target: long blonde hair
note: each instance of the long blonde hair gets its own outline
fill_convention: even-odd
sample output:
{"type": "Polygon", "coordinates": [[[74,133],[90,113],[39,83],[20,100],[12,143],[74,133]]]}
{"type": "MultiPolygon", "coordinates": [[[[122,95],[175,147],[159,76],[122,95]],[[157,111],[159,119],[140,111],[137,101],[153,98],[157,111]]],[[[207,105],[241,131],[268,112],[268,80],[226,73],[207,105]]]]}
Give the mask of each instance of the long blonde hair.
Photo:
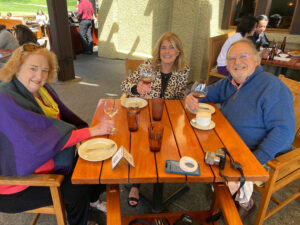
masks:
{"type": "Polygon", "coordinates": [[[160,54],[160,50],[162,43],[164,40],[168,40],[172,44],[176,51],[177,51],[178,55],[174,63],[173,62],[173,66],[172,70],[175,71],[183,71],[186,65],[184,58],[183,46],[181,41],[180,40],[177,35],[171,32],[166,32],[160,37],[158,41],[157,41],[152,54],[152,58],[154,69],[157,70],[160,68],[161,64],[160,54]]]}
{"type": "Polygon", "coordinates": [[[21,46],[14,51],[12,55],[2,68],[0,70],[0,80],[3,82],[10,82],[19,70],[20,67],[24,62],[27,57],[32,54],[40,54],[46,57],[48,61],[49,65],[49,71],[47,79],[47,82],[53,82],[57,79],[58,63],[56,55],[52,52],[45,48],[39,47],[31,51],[25,51],[23,50],[23,46],[21,46]]]}

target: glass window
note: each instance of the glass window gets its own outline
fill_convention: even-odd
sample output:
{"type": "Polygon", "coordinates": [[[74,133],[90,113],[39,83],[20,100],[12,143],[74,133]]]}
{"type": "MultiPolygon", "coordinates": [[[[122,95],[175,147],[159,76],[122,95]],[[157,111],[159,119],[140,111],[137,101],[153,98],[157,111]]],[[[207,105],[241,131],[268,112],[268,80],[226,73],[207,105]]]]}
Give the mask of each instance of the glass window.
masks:
{"type": "MultiPolygon", "coordinates": [[[[257,1],[255,0],[233,0],[233,7],[231,17],[230,25],[234,26],[238,24],[240,20],[243,16],[253,16],[255,11],[257,1]]],[[[282,0],[277,0],[280,1],[282,0]]]]}
{"type": "Polygon", "coordinates": [[[296,3],[297,0],[272,0],[269,6],[269,16],[268,14],[269,20],[268,27],[270,28],[274,28],[287,29],[290,27],[295,9],[296,3]]]}

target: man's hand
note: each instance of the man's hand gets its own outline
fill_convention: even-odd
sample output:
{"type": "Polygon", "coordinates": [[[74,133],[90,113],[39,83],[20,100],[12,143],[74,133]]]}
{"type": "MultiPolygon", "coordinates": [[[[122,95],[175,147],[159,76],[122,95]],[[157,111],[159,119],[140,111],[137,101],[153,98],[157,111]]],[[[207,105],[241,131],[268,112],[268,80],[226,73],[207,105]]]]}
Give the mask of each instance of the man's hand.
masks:
{"type": "Polygon", "coordinates": [[[194,97],[193,96],[191,92],[189,95],[188,94],[185,100],[186,105],[190,108],[190,109],[195,110],[198,108],[198,99],[194,97]]]}
{"type": "Polygon", "coordinates": [[[94,126],[89,128],[89,129],[91,136],[92,137],[96,136],[100,136],[108,134],[110,134],[112,130],[114,127],[114,122],[111,120],[106,120],[104,121],[103,121],[94,126]]]}
{"type": "Polygon", "coordinates": [[[151,83],[147,84],[146,85],[143,81],[139,81],[139,83],[137,85],[137,91],[140,95],[144,95],[150,92],[151,89],[150,88],[151,83]]]}

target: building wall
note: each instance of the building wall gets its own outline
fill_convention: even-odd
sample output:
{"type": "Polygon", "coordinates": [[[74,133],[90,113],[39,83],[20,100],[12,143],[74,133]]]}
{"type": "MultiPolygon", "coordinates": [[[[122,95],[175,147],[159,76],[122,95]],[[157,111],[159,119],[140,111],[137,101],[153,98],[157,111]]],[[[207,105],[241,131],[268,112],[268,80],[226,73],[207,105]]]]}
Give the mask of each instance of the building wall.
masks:
{"type": "MultiPolygon", "coordinates": [[[[143,59],[151,57],[151,53],[155,43],[164,32],[171,31],[177,34],[183,43],[185,56],[186,59],[191,68],[190,80],[194,80],[205,79],[207,71],[208,59],[208,49],[209,37],[215,36],[232,31],[230,30],[220,30],[221,25],[225,0],[127,0],[99,0],[99,50],[98,54],[100,57],[115,58],[130,58],[143,59]]],[[[287,35],[287,40],[296,46],[300,44],[300,40],[299,35],[293,35],[270,33],[266,33],[270,40],[282,41],[283,37],[287,35]]]]}
{"type": "Polygon", "coordinates": [[[144,58],[151,57],[152,50],[157,39],[166,31],[170,30],[170,21],[172,5],[172,0],[157,1],[139,0],[140,1],[132,0],[113,0],[107,1],[103,0],[99,0],[99,56],[110,58],[144,58]]]}

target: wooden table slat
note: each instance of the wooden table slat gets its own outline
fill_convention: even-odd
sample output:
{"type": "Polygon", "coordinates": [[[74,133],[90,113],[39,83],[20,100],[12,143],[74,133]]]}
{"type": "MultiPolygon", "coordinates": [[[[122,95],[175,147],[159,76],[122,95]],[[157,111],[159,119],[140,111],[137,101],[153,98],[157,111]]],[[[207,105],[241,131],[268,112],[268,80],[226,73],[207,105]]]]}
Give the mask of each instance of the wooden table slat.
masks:
{"type": "MultiPolygon", "coordinates": [[[[166,108],[165,106],[164,109],[161,122],[164,126],[163,140],[160,152],[155,153],[156,157],[157,169],[158,177],[158,181],[162,183],[167,182],[171,183],[174,182],[178,182],[180,179],[181,183],[186,181],[186,176],[184,175],[179,174],[167,173],[164,171],[165,165],[165,161],[168,160],[175,160],[179,161],[180,159],[179,151],[177,147],[176,142],[170,122],[166,108]]],[[[151,101],[149,101],[149,106],[151,117],[152,115],[152,108],[151,101]]]]}
{"type": "Polygon", "coordinates": [[[155,164],[155,158],[154,153],[150,151],[149,147],[148,134],[148,126],[150,122],[149,109],[150,108],[146,107],[141,110],[139,117],[139,127],[137,132],[131,132],[131,146],[130,151],[134,159],[136,167],[134,168],[130,168],[130,172],[129,179],[130,183],[152,183],[157,181],[157,176],[155,164]]]}
{"type": "Polygon", "coordinates": [[[181,157],[186,156],[192,157],[197,161],[200,166],[201,173],[200,176],[187,176],[187,182],[213,182],[214,176],[212,172],[210,167],[204,163],[204,154],[198,141],[196,137],[193,129],[190,124],[190,122],[185,113],[183,106],[179,100],[170,100],[166,102],[166,106],[168,111],[169,116],[173,129],[174,134],[176,138],[177,145],[180,150],[181,157]]]}
{"type": "MultiPolygon", "coordinates": [[[[128,179],[129,167],[127,163],[124,158],[112,171],[112,158],[109,159],[104,161],[102,170],[101,174],[101,178],[100,182],[108,184],[123,183],[128,183],[128,179]]],[[[118,110],[117,114],[113,118],[115,123],[115,127],[119,130],[117,133],[109,136],[109,139],[113,140],[117,143],[118,149],[122,146],[129,151],[130,143],[130,133],[127,126],[127,119],[126,108],[122,107],[119,100],[115,100],[118,105],[118,110]]],[[[103,112],[103,103],[97,110],[98,114],[93,117],[98,118],[97,120],[93,118],[93,122],[100,122],[96,121],[100,118],[104,118],[100,114],[100,112],[103,112]]]]}
{"type": "MultiPolygon", "coordinates": [[[[214,152],[219,148],[224,147],[222,142],[220,141],[219,137],[214,129],[208,131],[204,130],[198,130],[200,129],[193,128],[196,135],[201,145],[203,151],[205,152],[210,151],[210,152],[214,152]]],[[[211,168],[216,177],[219,177],[219,170],[217,166],[212,166],[211,168]]],[[[193,119],[196,115],[192,113],[191,113],[186,109],[185,109],[187,116],[189,120],[193,119]]],[[[215,114],[213,114],[212,117],[212,121],[214,121],[214,118],[215,114]]],[[[184,104],[184,100],[181,100],[182,104],[184,104]]],[[[212,106],[215,108],[216,108],[213,104],[212,106]]]]}

